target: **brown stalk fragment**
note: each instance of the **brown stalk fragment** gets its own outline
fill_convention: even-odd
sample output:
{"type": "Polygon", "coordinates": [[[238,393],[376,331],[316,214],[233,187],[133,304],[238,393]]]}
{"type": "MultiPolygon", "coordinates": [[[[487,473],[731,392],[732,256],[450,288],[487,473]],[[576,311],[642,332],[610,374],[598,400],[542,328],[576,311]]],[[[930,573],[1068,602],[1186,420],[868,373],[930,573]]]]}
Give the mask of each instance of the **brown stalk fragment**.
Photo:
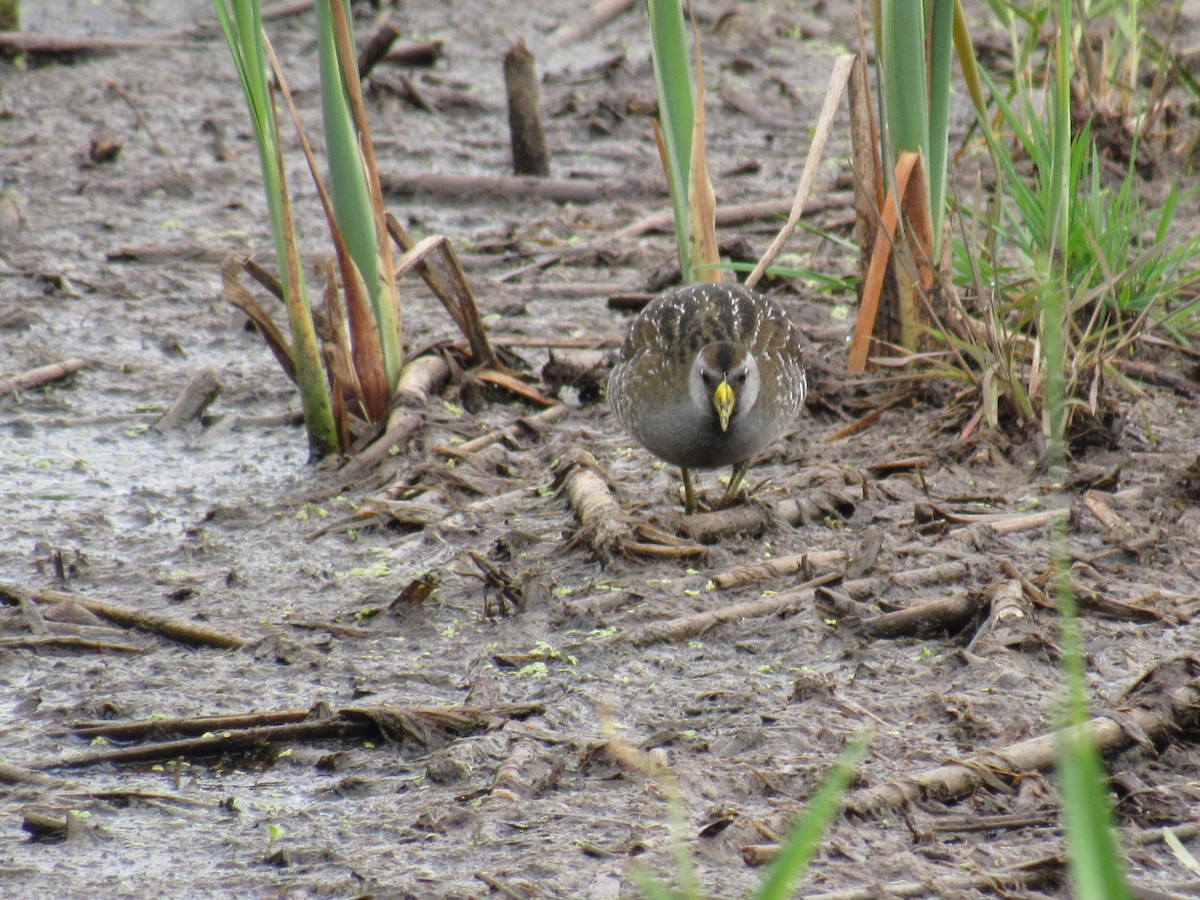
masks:
{"type": "Polygon", "coordinates": [[[385,218],[388,232],[392,239],[403,252],[403,256],[395,262],[394,276],[398,281],[406,271],[415,269],[442,304],[468,341],[475,364],[500,371],[505,371],[491,346],[479,315],[474,295],[453,245],[444,235],[433,235],[418,242],[414,241],[400,222],[390,213],[385,218]],[[426,257],[436,251],[440,255],[445,277],[431,266],[426,257]]]}
{"type": "Polygon", "coordinates": [[[37,56],[72,57],[83,54],[112,52],[124,50],[138,50],[161,51],[171,48],[194,46],[192,41],[163,39],[132,39],[82,36],[74,37],[22,31],[18,32],[0,32],[0,52],[32,55],[37,56]]]}
{"type": "Polygon", "coordinates": [[[535,56],[519,39],[504,55],[503,68],[507,98],[513,171],[516,176],[548,177],[551,172],[541,116],[539,86],[535,56]]]}
{"type": "Polygon", "coordinates": [[[518,739],[498,768],[490,790],[491,796],[512,800],[533,798],[543,795],[557,785],[565,768],[565,761],[559,756],[547,753],[541,742],[531,739],[518,739]]]}
{"type": "Polygon", "coordinates": [[[673,535],[647,525],[631,526],[609,488],[601,469],[590,453],[577,446],[571,446],[561,455],[555,469],[555,483],[565,490],[572,509],[581,527],[576,539],[585,541],[601,561],[607,563],[619,554],[629,557],[645,556],[678,558],[705,555],[705,547],[683,541],[673,535]]]}
{"type": "Polygon", "coordinates": [[[967,647],[968,651],[987,657],[995,653],[1023,645],[1030,639],[1035,628],[1032,617],[1032,603],[1028,601],[1022,582],[1016,579],[1006,578],[993,584],[986,589],[985,593],[990,611],[967,647]]]}
{"type": "Polygon", "coordinates": [[[943,633],[954,634],[978,615],[984,607],[984,596],[976,592],[969,592],[923,603],[912,607],[871,617],[863,621],[863,627],[868,634],[877,638],[893,638],[905,636],[928,636],[943,633]]]}
{"type": "Polygon", "coordinates": [[[21,374],[0,380],[0,395],[10,394],[28,388],[42,385],[49,382],[65,378],[87,366],[87,361],[82,359],[70,359],[65,361],[36,368],[21,374]]]}
{"type": "Polygon", "coordinates": [[[791,574],[802,573],[810,577],[817,571],[846,562],[847,554],[843,551],[815,551],[807,553],[791,555],[764,560],[758,563],[734,568],[716,574],[711,578],[716,589],[725,590],[768,579],[791,574]]]}
{"type": "Polygon", "coordinates": [[[101,652],[115,652],[138,653],[145,652],[148,647],[108,641],[104,641],[72,635],[41,635],[36,636],[0,638],[0,649],[23,649],[36,650],[44,648],[83,650],[101,652]]]}
{"type": "Polygon", "coordinates": [[[357,67],[360,80],[365,79],[374,67],[389,54],[392,46],[401,33],[401,29],[391,21],[386,13],[375,31],[363,47],[357,58],[357,67]]]}
{"type": "Polygon", "coordinates": [[[394,420],[389,419],[388,426],[381,436],[374,440],[339,470],[338,475],[342,484],[353,482],[392,454],[403,451],[425,422],[424,414],[419,412],[410,412],[394,420]]]}
{"type": "Polygon", "coordinates": [[[444,42],[439,40],[406,44],[391,48],[386,55],[385,59],[390,64],[411,67],[426,67],[434,65],[442,56],[444,46],[444,42]]]}
{"type": "MultiPolygon", "coordinates": [[[[1016,743],[997,751],[983,751],[962,760],[927,769],[901,779],[851,794],[847,799],[847,810],[864,817],[878,816],[890,809],[900,809],[917,800],[951,800],[993,783],[1012,784],[1027,772],[1049,770],[1055,766],[1060,735],[1054,731],[1016,743]]],[[[1181,657],[1156,664],[1131,687],[1130,698],[1141,701],[1138,705],[1093,718],[1078,727],[1102,754],[1112,753],[1146,741],[1157,741],[1178,733],[1194,734],[1200,724],[1200,661],[1194,657],[1181,657]]]]}
{"type": "Polygon", "coordinates": [[[384,192],[404,198],[433,196],[465,201],[492,202],[502,200],[540,201],[554,203],[592,203],[660,195],[665,193],[661,183],[636,178],[604,180],[535,177],[526,175],[499,176],[479,175],[380,173],[381,185],[384,192]]]}
{"type": "Polygon", "coordinates": [[[151,427],[156,431],[163,433],[181,428],[190,422],[199,419],[220,394],[222,386],[214,369],[206,368],[191,378],[183,391],[171,406],[151,427]]]}
{"type": "MultiPolygon", "coordinates": [[[[238,270],[251,265],[251,261],[235,253],[229,253],[222,264],[221,271],[226,301],[243,312],[256,326],[283,370],[292,381],[296,382],[296,371],[290,343],[252,294],[238,280],[238,270]]],[[[272,280],[278,289],[279,282],[272,280]]]]}
{"type": "Polygon", "coordinates": [[[509,615],[509,603],[515,612],[525,607],[525,596],[521,584],[504,570],[490,562],[474,551],[468,551],[468,556],[480,571],[485,586],[484,599],[484,616],[492,619],[494,611],[501,617],[509,615]],[[493,590],[499,597],[499,608],[494,608],[490,599],[493,590]]]}
{"type": "Polygon", "coordinates": [[[580,17],[558,27],[548,38],[546,43],[547,49],[557,49],[576,42],[592,34],[612,20],[626,12],[634,6],[637,0],[596,0],[580,17]]]}
{"type": "Polygon", "coordinates": [[[556,481],[565,489],[569,503],[581,527],[579,537],[588,543],[597,557],[606,562],[623,552],[623,548],[633,541],[632,533],[595,460],[590,453],[578,447],[570,447],[560,458],[555,470],[556,481]]]}
{"type": "Polygon", "coordinates": [[[873,598],[883,595],[890,588],[918,589],[937,584],[945,584],[966,578],[970,573],[970,568],[967,562],[958,560],[917,569],[907,569],[896,572],[847,581],[841,585],[840,590],[847,595],[858,600],[873,598]]]}
{"type": "Polygon", "coordinates": [[[732,507],[694,514],[680,519],[677,527],[688,537],[701,544],[716,544],[724,537],[735,535],[757,536],[767,531],[773,523],[774,518],[769,508],[761,503],[748,502],[732,507]]]}
{"type": "Polygon", "coordinates": [[[19,603],[22,597],[29,597],[43,604],[74,602],[96,615],[123,626],[151,632],[184,644],[213,647],[223,649],[239,649],[247,643],[247,638],[218,631],[203,625],[178,619],[147,610],[136,609],[116,603],[49,589],[32,590],[11,582],[0,582],[0,600],[5,599],[19,603]]]}
{"type": "Polygon", "coordinates": [[[565,418],[569,412],[569,407],[565,404],[557,404],[530,416],[521,418],[507,427],[495,430],[479,437],[456,446],[437,446],[435,451],[448,456],[463,458],[478,452],[496,443],[503,441],[511,443],[523,435],[537,436],[545,426],[558,422],[565,418]]]}
{"type": "Polygon", "coordinates": [[[540,391],[511,374],[493,369],[484,369],[473,374],[481,381],[490,384],[507,391],[534,405],[546,408],[560,405],[558,401],[545,396],[540,391]]]}
{"type": "Polygon", "coordinates": [[[450,376],[450,367],[442,357],[434,355],[425,355],[412,360],[403,366],[395,394],[395,403],[411,408],[417,408],[425,406],[431,396],[438,391],[450,376]]]}
{"type": "MultiPolygon", "coordinates": [[[[80,768],[109,763],[139,763],[181,758],[201,758],[254,751],[274,743],[302,741],[382,739],[395,742],[411,741],[426,747],[460,736],[496,727],[506,719],[526,717],[541,708],[536,704],[509,704],[490,709],[462,706],[432,707],[417,706],[403,707],[380,706],[333,709],[319,705],[312,710],[275,713],[248,713],[235,717],[206,717],[175,720],[167,734],[192,734],[137,746],[105,749],[34,762],[29,769],[80,768]],[[214,721],[250,722],[241,727],[213,728],[214,721]]],[[[142,734],[158,734],[159,722],[141,724],[142,734]]],[[[118,731],[136,723],[113,723],[118,731]]],[[[88,724],[87,733],[95,735],[100,729],[88,724]]]]}
{"type": "Polygon", "coordinates": [[[853,493],[846,490],[837,491],[823,488],[815,491],[805,492],[802,496],[784,499],[778,503],[776,509],[777,515],[792,526],[797,527],[828,519],[832,520],[847,519],[852,516],[861,496],[861,490],[853,493]]]}
{"type": "Polygon", "coordinates": [[[932,503],[921,502],[914,504],[914,518],[920,523],[943,521],[953,524],[964,525],[985,525],[997,534],[1006,535],[1041,528],[1069,515],[1069,509],[1047,509],[1032,513],[966,514],[957,513],[932,503]]]}
{"type": "Polygon", "coordinates": [[[738,603],[712,610],[651,624],[630,632],[624,638],[634,646],[643,646],[654,643],[684,641],[697,636],[721,624],[741,619],[777,616],[813,601],[816,587],[835,581],[842,576],[840,572],[834,572],[812,579],[797,587],[766,598],[738,603]]]}

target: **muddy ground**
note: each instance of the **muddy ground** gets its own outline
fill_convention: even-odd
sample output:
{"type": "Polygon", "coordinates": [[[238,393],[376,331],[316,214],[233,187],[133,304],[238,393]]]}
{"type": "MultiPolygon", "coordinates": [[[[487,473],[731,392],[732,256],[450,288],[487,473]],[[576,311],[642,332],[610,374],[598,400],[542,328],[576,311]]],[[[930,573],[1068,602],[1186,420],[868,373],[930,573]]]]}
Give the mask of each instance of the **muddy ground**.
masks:
{"type": "MultiPolygon", "coordinates": [[[[774,842],[851,737],[869,727],[874,738],[850,793],[851,812],[834,824],[803,883],[804,896],[1067,896],[1054,774],[992,755],[1049,731],[1060,694],[1056,616],[1044,603],[1052,484],[1030,434],[960,434],[972,398],[843,374],[851,300],[794,282],[771,287],[804,327],[814,391],[806,414],[750,474],[768,521],[763,530],[726,535],[699,557],[600,561],[580,529],[553,467],[584,447],[632,520],[680,536],[677,474],[631,446],[601,402],[567,387],[565,418],[463,457],[444,452],[536,411],[504,393],[453,384],[426,406],[410,441],[382,463],[350,477],[309,465],[294,392],[259,338],[221,297],[220,260],[232,249],[271,259],[256,159],[232,66],[205,5],[164,0],[95,4],[57,1],[26,7],[27,30],[180,43],[0,64],[0,376],[75,357],[89,364],[72,378],[0,399],[1,688],[0,892],[7,896],[628,897],[635,864],[668,878],[674,867],[664,786],[616,759],[601,726],[668,765],[679,783],[685,838],[711,897],[741,897],[760,877],[752,848],[774,842]],[[77,724],[313,709],[318,728],[228,752],[81,765],[87,754],[204,734],[166,729],[126,741],[73,734],[77,724]],[[239,650],[200,646],[141,631],[99,631],[78,604],[18,604],[16,587],[65,591],[207,627],[244,643],[239,650]],[[150,425],[203,369],[216,370],[223,391],[202,422],[161,434],[150,425]],[[949,792],[930,787],[901,812],[876,805],[879,790],[964,759],[980,780],[949,792]],[[878,614],[932,600],[954,600],[959,618],[891,631],[878,614]],[[740,565],[808,553],[805,567],[730,588],[718,576],[740,565]],[[430,571],[439,583],[427,597],[410,587],[430,571]],[[880,417],[848,436],[846,425],[875,409],[880,417]],[[102,141],[120,143],[115,157],[92,159],[102,141]]],[[[381,68],[393,85],[406,75],[434,112],[378,86],[371,101],[382,168],[390,174],[506,175],[509,158],[499,57],[519,37],[539,55],[554,176],[616,183],[614,195],[596,202],[559,203],[482,195],[390,195],[389,205],[417,234],[446,233],[458,243],[492,337],[519,357],[536,385],[553,341],[561,358],[591,366],[617,345],[627,319],[607,298],[652,289],[675,251],[666,233],[616,240],[612,234],[666,205],[645,107],[654,97],[641,9],[553,50],[560,5],[438,1],[396,9],[404,42],[441,39],[445,55],[431,68],[381,68]],[[541,269],[529,263],[583,243],[588,249],[541,269]]],[[[1111,745],[1112,794],[1132,879],[1155,896],[1196,896],[1200,880],[1163,841],[1167,825],[1197,854],[1200,786],[1194,695],[1199,575],[1194,357],[1140,345],[1139,358],[1179,380],[1120,396],[1111,445],[1080,449],[1069,470],[1069,534],[1092,706],[1111,745]],[[1153,669],[1138,698],[1125,691],[1153,669]]],[[[786,199],[797,181],[833,56],[854,33],[841,4],[702,5],[710,97],[710,164],[722,203],[786,199]]],[[[269,25],[307,117],[316,115],[314,23],[305,13],[269,25]]],[[[816,226],[850,237],[845,113],[819,177],[816,226]]],[[[408,346],[460,341],[448,317],[417,280],[402,286],[408,346]]],[[[800,234],[788,249],[835,278],[854,273],[854,254],[828,240],[800,234]]],[[[322,254],[321,221],[298,152],[290,159],[309,253],[322,254]]],[[[761,253],[779,223],[762,219],[724,230],[761,253]]]]}

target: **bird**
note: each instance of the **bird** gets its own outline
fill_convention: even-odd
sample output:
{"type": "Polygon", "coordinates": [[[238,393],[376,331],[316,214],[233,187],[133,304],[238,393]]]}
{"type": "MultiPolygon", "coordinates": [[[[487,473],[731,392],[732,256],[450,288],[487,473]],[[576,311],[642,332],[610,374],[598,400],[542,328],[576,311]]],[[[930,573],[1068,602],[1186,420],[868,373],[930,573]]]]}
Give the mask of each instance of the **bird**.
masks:
{"type": "Polygon", "coordinates": [[[610,375],[607,391],[610,408],[625,430],[650,453],[682,469],[685,514],[695,513],[699,507],[689,470],[734,467],[720,506],[732,501],[752,459],[779,437],[801,411],[808,389],[798,331],[780,304],[742,285],[700,282],[670,289],[652,301],[632,320],[610,375]]]}

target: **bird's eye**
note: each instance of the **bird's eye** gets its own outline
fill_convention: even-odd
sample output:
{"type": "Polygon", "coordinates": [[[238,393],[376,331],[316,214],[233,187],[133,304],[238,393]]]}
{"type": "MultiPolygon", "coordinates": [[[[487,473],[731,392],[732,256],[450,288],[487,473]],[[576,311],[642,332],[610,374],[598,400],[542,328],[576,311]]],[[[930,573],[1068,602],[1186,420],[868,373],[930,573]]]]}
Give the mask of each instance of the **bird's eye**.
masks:
{"type": "Polygon", "coordinates": [[[702,371],[701,376],[702,380],[705,385],[710,385],[712,381],[712,377],[710,373],[706,371],[702,371]]]}
{"type": "Polygon", "coordinates": [[[739,386],[743,385],[746,381],[747,377],[747,372],[741,371],[734,376],[733,381],[739,386]]]}

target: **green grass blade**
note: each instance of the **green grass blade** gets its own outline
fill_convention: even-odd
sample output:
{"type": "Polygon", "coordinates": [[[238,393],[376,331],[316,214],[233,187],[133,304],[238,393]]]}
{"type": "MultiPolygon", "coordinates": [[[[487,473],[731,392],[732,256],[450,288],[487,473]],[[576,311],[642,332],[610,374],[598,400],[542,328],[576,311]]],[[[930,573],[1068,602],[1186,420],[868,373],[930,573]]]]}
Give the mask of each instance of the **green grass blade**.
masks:
{"type": "Polygon", "coordinates": [[[681,894],[664,886],[645,871],[634,869],[631,874],[631,878],[637,887],[648,900],[680,900],[681,894]]]}
{"type": "Polygon", "coordinates": [[[786,900],[791,897],[796,883],[803,874],[814,855],[824,834],[837,811],[843,794],[870,741],[870,732],[864,732],[855,737],[843,752],[810,801],[803,815],[793,827],[768,868],[763,881],[754,895],[755,900],[786,900]]]}
{"type": "Polygon", "coordinates": [[[261,12],[258,0],[213,0],[213,6],[226,38],[243,90],[255,135],[275,246],[278,270],[286,273],[287,259],[283,236],[288,226],[284,221],[280,207],[280,186],[276,161],[278,135],[269,94],[265,56],[262,46],[261,12]]]}
{"type": "Polygon", "coordinates": [[[376,239],[365,172],[355,127],[336,49],[330,3],[345,0],[319,0],[316,4],[322,121],[326,148],[330,190],[336,217],[344,239],[365,283],[370,287],[377,282],[376,239]]]}
{"type": "MultiPolygon", "coordinates": [[[[1060,524],[1053,534],[1056,592],[1059,604],[1067,688],[1066,727],[1059,730],[1058,761],[1069,866],[1074,894],[1084,900],[1123,900],[1129,896],[1115,840],[1102,767],[1098,752],[1086,733],[1087,709],[1084,692],[1084,666],[1070,576],[1070,565],[1065,531],[1060,524]]],[[[1046,374],[1046,402],[1050,465],[1061,470],[1065,459],[1066,394],[1064,388],[1067,347],[1066,310],[1072,289],[1067,257],[1071,233],[1073,193],[1070,185],[1079,183],[1087,155],[1080,141],[1073,149],[1069,114],[1071,65],[1070,0],[1059,0],[1057,7],[1054,83],[1051,87],[1051,148],[1049,233],[1044,237],[1048,251],[1042,257],[1041,331],[1046,374]]],[[[1100,186],[1092,184],[1091,195],[1095,200],[1100,186]]]]}
{"type": "Polygon", "coordinates": [[[882,33],[883,45],[880,61],[883,67],[881,75],[887,133],[890,140],[890,159],[894,162],[902,151],[907,150],[920,153],[925,161],[929,161],[929,111],[923,3],[912,0],[884,0],[882,7],[882,33]]]}
{"type": "MultiPolygon", "coordinates": [[[[1131,896],[1124,874],[1120,851],[1114,836],[1113,818],[1107,797],[1105,773],[1098,751],[1086,733],[1087,710],[1084,695],[1083,660],[1073,597],[1069,584],[1062,584],[1058,593],[1068,694],[1067,713],[1068,727],[1060,729],[1057,749],[1059,777],[1070,872],[1074,896],[1083,900],[1125,900],[1131,896]]],[[[1059,565],[1070,565],[1064,559],[1059,565]]]]}
{"type": "MultiPolygon", "coordinates": [[[[340,444],[330,396],[329,385],[313,320],[305,281],[303,277],[287,186],[284,162],[280,145],[275,143],[281,219],[289,225],[282,234],[286,261],[285,293],[293,342],[293,355],[311,453],[318,460],[336,452],[340,444]]],[[[277,120],[273,129],[278,133],[277,120]]]]}
{"type": "Polygon", "coordinates": [[[403,362],[394,280],[388,268],[391,253],[382,253],[389,247],[380,214],[375,209],[367,162],[364,158],[363,130],[355,120],[352,91],[362,92],[357,80],[355,59],[344,60],[340,47],[353,47],[352,34],[338,35],[338,28],[350,29],[349,0],[320,0],[316,4],[318,16],[318,41],[323,123],[330,176],[330,190],[338,226],[370,297],[388,389],[395,390],[403,362]],[[339,4],[340,16],[334,14],[333,4],[339,4]],[[349,85],[347,72],[352,74],[355,83],[349,85]]]}
{"type": "Polygon", "coordinates": [[[339,449],[329,388],[312,319],[307,289],[300,264],[273,101],[268,84],[259,0],[213,0],[214,10],[226,39],[240,80],[255,134],[279,271],[283,280],[293,347],[293,355],[312,455],[320,458],[339,449]]]}
{"type": "Polygon", "coordinates": [[[659,108],[659,119],[669,186],[674,212],[679,259],[684,281],[691,281],[690,236],[690,220],[688,206],[688,180],[691,162],[691,146],[695,115],[695,96],[685,20],[679,0],[647,0],[656,86],[659,108]]]}
{"type": "Polygon", "coordinates": [[[955,9],[959,0],[932,0],[929,35],[930,51],[928,128],[929,132],[927,137],[928,159],[927,170],[934,256],[938,257],[941,244],[946,204],[946,181],[948,150],[951,67],[954,44],[955,9]]]}

